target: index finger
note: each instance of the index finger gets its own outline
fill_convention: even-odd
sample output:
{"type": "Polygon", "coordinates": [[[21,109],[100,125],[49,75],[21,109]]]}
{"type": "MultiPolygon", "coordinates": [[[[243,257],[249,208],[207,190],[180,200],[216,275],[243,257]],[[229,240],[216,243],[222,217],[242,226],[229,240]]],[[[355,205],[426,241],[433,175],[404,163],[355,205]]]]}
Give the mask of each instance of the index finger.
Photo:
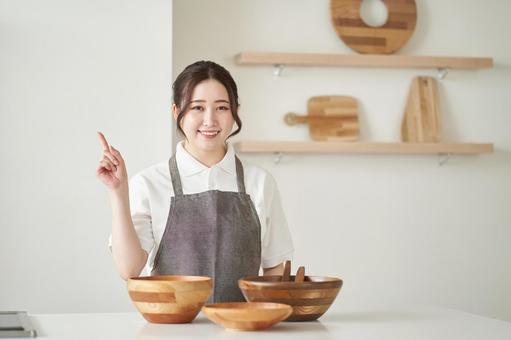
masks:
{"type": "Polygon", "coordinates": [[[110,148],[109,145],[106,139],[102,133],[98,131],[97,133],[98,133],[99,138],[104,150],[108,150],[109,152],[110,148]]]}

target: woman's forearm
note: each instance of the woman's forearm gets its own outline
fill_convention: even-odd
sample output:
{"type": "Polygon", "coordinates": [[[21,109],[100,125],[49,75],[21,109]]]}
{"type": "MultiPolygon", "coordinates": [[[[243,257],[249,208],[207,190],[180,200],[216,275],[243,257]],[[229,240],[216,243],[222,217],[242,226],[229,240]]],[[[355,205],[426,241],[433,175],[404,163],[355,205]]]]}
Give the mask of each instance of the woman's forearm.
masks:
{"type": "Polygon", "coordinates": [[[135,230],[131,216],[129,202],[129,192],[127,187],[110,192],[110,199],[112,211],[112,253],[116,266],[121,277],[125,280],[139,275],[145,265],[147,258],[147,252],[142,249],[140,242],[135,230]]]}
{"type": "Polygon", "coordinates": [[[268,268],[263,268],[263,275],[267,276],[276,275],[283,275],[284,268],[284,264],[282,263],[274,267],[268,268]]]}

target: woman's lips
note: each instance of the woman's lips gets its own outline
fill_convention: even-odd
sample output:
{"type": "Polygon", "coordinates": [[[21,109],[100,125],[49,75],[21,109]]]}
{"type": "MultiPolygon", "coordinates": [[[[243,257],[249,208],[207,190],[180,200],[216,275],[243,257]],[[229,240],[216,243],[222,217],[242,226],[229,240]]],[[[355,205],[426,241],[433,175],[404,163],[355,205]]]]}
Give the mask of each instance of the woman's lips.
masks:
{"type": "Polygon", "coordinates": [[[198,133],[202,136],[210,139],[215,137],[221,132],[218,130],[198,130],[198,133]]]}

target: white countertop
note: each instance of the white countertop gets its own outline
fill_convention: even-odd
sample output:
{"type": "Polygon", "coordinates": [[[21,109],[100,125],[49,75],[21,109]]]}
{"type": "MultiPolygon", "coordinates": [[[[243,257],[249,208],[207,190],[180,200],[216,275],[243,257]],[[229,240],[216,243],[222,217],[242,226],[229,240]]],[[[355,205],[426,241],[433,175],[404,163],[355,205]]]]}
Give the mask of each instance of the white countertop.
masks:
{"type": "Polygon", "coordinates": [[[458,339],[469,340],[494,339],[511,340],[511,322],[502,321],[450,309],[431,307],[414,307],[412,308],[389,308],[350,310],[333,310],[328,312],[316,322],[282,322],[267,330],[255,332],[237,332],[227,331],[207,319],[202,313],[190,324],[161,325],[148,323],[137,313],[46,314],[30,315],[30,319],[38,333],[38,338],[75,340],[88,339],[181,339],[263,339],[323,339],[376,339],[380,340],[419,339],[451,340],[458,339]]]}

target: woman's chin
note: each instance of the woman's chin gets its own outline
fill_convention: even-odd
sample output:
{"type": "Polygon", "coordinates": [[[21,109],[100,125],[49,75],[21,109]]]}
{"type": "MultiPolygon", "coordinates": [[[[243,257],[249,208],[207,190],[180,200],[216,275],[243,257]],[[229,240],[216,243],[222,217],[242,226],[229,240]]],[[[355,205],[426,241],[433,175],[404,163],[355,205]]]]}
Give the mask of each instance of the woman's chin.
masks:
{"type": "Polygon", "coordinates": [[[218,150],[224,148],[225,142],[222,142],[219,138],[211,139],[204,139],[202,138],[198,140],[196,145],[198,149],[209,152],[218,150]]]}

